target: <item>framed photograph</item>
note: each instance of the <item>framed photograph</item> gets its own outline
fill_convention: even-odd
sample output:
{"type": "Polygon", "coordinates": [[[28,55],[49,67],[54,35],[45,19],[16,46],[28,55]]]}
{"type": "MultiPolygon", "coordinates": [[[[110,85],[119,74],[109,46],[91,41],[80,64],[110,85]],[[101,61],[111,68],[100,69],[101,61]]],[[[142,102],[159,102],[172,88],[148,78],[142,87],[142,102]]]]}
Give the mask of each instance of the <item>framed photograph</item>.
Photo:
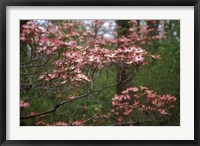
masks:
{"type": "Polygon", "coordinates": [[[5,0],[0,2],[1,15],[0,62],[1,71],[0,78],[1,87],[0,130],[1,145],[97,145],[113,144],[118,145],[148,145],[152,144],[167,145],[199,145],[199,110],[198,89],[199,83],[198,79],[199,51],[199,26],[200,2],[191,0],[171,0],[140,0],[111,1],[99,0],[95,1],[89,0],[57,0],[32,0],[28,1],[18,0],[5,0]]]}

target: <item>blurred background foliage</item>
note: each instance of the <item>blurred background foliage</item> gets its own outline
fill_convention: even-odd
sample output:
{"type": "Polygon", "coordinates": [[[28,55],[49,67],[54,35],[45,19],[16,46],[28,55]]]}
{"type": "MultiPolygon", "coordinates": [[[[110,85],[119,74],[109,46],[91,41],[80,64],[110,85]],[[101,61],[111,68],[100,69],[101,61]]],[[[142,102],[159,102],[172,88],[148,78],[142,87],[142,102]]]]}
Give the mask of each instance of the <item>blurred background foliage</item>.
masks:
{"type": "MultiPolygon", "coordinates": [[[[177,99],[174,105],[177,106],[170,111],[171,115],[169,116],[165,116],[161,119],[156,120],[150,123],[143,123],[140,125],[154,125],[156,126],[161,125],[176,126],[180,125],[180,20],[167,20],[167,26],[166,30],[167,34],[167,38],[164,40],[156,41],[149,45],[144,48],[151,54],[161,54],[161,60],[156,61],[141,68],[137,73],[132,82],[135,87],[139,87],[140,85],[148,87],[153,90],[160,94],[164,94],[168,93],[178,98],[177,99]]],[[[70,123],[70,121],[82,120],[83,117],[87,119],[99,111],[103,110],[101,114],[107,113],[111,110],[107,107],[104,111],[104,107],[111,106],[111,100],[115,93],[116,95],[116,87],[111,87],[113,88],[106,89],[102,91],[96,92],[85,98],[71,102],[62,106],[55,112],[49,114],[43,117],[32,118],[30,119],[21,120],[21,125],[35,125],[38,121],[42,120],[47,123],[51,123],[61,121],[66,121],[70,123]]],[[[42,96],[30,101],[30,107],[21,110],[21,117],[31,114],[31,112],[38,113],[49,109],[54,107],[56,100],[54,97],[49,96],[47,97],[42,96]]],[[[95,87],[101,87],[105,82],[107,78],[106,76],[106,72],[109,72],[109,79],[108,84],[115,83],[117,78],[117,72],[115,67],[111,66],[103,70],[95,81],[94,84],[95,87]]],[[[112,113],[110,118],[101,118],[97,121],[91,121],[87,122],[87,125],[112,125],[116,119],[112,113]]],[[[26,97],[32,97],[36,91],[32,90],[27,91],[21,91],[20,98],[22,99],[26,99],[26,97]]],[[[22,60],[27,57],[26,48],[26,44],[21,44],[20,59],[22,60]]],[[[87,87],[83,87],[78,90],[78,94],[85,93],[85,88],[87,87]]],[[[21,82],[27,78],[22,75],[20,78],[21,82]]],[[[70,92],[66,93],[66,97],[75,91],[71,90],[70,92]]],[[[59,21],[55,23],[59,25],[59,21]]],[[[102,32],[103,31],[107,32],[103,28],[102,32]]],[[[22,20],[21,23],[25,23],[22,20]]]]}

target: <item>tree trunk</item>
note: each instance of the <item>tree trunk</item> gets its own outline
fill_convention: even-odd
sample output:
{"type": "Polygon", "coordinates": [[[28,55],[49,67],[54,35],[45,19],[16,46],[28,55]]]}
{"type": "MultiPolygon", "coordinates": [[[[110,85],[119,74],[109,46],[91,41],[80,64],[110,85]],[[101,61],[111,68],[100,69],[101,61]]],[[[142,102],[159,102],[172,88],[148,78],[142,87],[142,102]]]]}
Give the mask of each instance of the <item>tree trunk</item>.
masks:
{"type": "MultiPolygon", "coordinates": [[[[117,94],[120,94],[121,92],[122,91],[131,86],[132,86],[132,79],[128,79],[129,73],[127,73],[128,66],[125,64],[119,64],[117,67],[117,78],[118,82],[121,81],[117,86],[116,90],[117,94]],[[126,82],[122,82],[124,81],[126,80],[126,82]]],[[[120,28],[118,30],[118,38],[122,37],[123,36],[127,37],[129,32],[129,30],[128,32],[130,26],[129,25],[128,20],[119,20],[116,22],[117,24],[120,28]]],[[[118,42],[118,48],[122,48],[123,50],[124,43],[120,42],[118,42]]]]}

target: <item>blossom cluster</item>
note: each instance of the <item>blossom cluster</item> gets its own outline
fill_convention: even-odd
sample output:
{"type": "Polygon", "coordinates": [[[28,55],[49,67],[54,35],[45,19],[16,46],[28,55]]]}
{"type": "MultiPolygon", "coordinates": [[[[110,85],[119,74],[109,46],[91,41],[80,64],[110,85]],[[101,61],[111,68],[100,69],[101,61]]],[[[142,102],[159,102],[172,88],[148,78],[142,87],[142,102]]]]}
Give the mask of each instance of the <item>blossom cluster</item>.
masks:
{"type": "Polygon", "coordinates": [[[95,48],[91,49],[86,52],[82,51],[78,51],[70,50],[63,53],[63,59],[54,61],[53,64],[56,68],[51,72],[53,73],[45,73],[41,75],[40,75],[39,79],[43,79],[47,81],[57,78],[61,78],[63,80],[59,83],[61,84],[65,84],[67,82],[66,78],[70,78],[71,82],[76,82],[85,81],[90,82],[90,80],[83,72],[84,68],[89,68],[95,70],[99,70],[103,68],[106,64],[109,64],[123,62],[128,65],[137,66],[143,65],[147,52],[141,48],[139,47],[133,46],[130,48],[126,48],[114,50],[95,48]]]}
{"type": "Polygon", "coordinates": [[[152,41],[163,39],[167,38],[166,37],[166,34],[164,30],[165,29],[164,25],[165,21],[161,20],[162,21],[146,20],[144,24],[141,25],[138,21],[134,20],[132,20],[128,22],[130,26],[129,30],[128,35],[127,37],[123,36],[123,38],[120,38],[118,39],[122,40],[123,45],[136,44],[141,44],[139,45],[152,43],[152,41]],[[162,29],[154,27],[150,27],[153,25],[158,25],[163,26],[162,29]]]}
{"type": "Polygon", "coordinates": [[[154,91],[145,87],[141,86],[138,88],[134,87],[130,87],[125,90],[120,93],[122,94],[116,94],[112,99],[113,110],[112,111],[118,118],[118,122],[120,122],[124,119],[122,118],[125,117],[131,114],[132,114],[133,111],[146,112],[154,112],[159,114],[160,115],[170,115],[170,113],[168,111],[169,109],[174,107],[173,104],[176,99],[177,98],[173,96],[168,94],[160,95],[158,94],[154,91]]]}
{"type": "Polygon", "coordinates": [[[52,80],[57,78],[60,79],[58,84],[62,85],[67,83],[67,79],[70,79],[70,83],[85,82],[83,81],[90,82],[90,77],[86,76],[84,72],[85,68],[89,68],[93,70],[98,70],[103,69],[105,65],[109,64],[118,63],[122,62],[128,65],[136,66],[140,66],[145,64],[145,57],[148,55],[146,51],[140,47],[135,45],[130,46],[124,45],[114,50],[102,47],[103,45],[116,44],[118,41],[126,44],[130,39],[123,36],[117,39],[110,40],[105,38],[91,39],[91,33],[83,32],[78,32],[82,30],[73,28],[80,23],[76,22],[68,22],[58,26],[52,24],[49,28],[45,28],[38,25],[33,21],[28,21],[26,24],[22,25],[21,40],[27,42],[30,46],[34,45],[35,50],[34,50],[36,54],[51,55],[51,56],[59,52],[62,52],[62,58],[59,58],[52,63],[54,67],[52,71],[44,72],[38,77],[38,79],[47,81],[52,80]],[[85,41],[84,38],[89,38],[85,41]],[[77,41],[77,37],[79,38],[77,41]]]}
{"type": "Polygon", "coordinates": [[[24,101],[25,100],[20,100],[20,108],[25,108],[30,106],[30,104],[29,103],[24,101]]]}
{"type": "Polygon", "coordinates": [[[40,120],[40,121],[36,123],[36,125],[40,125],[51,126],[83,126],[84,125],[82,121],[75,121],[70,124],[66,122],[63,121],[55,122],[51,124],[46,123],[42,120],[40,120]]]}

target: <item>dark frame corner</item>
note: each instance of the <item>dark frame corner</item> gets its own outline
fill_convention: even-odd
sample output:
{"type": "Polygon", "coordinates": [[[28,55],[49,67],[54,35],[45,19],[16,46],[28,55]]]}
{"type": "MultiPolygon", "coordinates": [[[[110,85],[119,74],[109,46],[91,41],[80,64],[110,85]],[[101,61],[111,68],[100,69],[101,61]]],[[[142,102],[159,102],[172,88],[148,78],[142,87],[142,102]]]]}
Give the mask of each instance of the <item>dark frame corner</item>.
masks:
{"type": "Polygon", "coordinates": [[[29,145],[61,145],[108,145],[112,144],[117,145],[140,145],[145,146],[158,144],[163,146],[167,145],[186,146],[196,146],[200,145],[200,138],[199,134],[200,130],[200,126],[199,123],[200,119],[199,112],[200,114],[200,109],[198,105],[200,105],[200,100],[198,99],[200,94],[200,90],[198,90],[200,81],[199,77],[200,67],[198,67],[200,64],[200,53],[199,49],[200,45],[200,0],[122,0],[90,0],[0,0],[0,44],[0,87],[1,85],[0,92],[0,144],[3,146],[10,145],[14,146],[29,145]],[[92,141],[93,140],[87,141],[66,141],[68,140],[61,141],[55,140],[51,141],[45,140],[44,141],[38,140],[34,141],[22,140],[18,141],[14,140],[6,140],[6,7],[9,6],[65,6],[63,5],[70,6],[194,6],[194,31],[195,29],[194,38],[194,46],[195,44],[194,53],[194,86],[194,92],[195,96],[194,111],[195,116],[194,123],[195,126],[194,131],[195,140],[187,140],[183,141],[179,140],[171,141],[173,140],[156,141],[158,140],[146,141],[134,141],[130,140],[126,141],[92,141]]]}

